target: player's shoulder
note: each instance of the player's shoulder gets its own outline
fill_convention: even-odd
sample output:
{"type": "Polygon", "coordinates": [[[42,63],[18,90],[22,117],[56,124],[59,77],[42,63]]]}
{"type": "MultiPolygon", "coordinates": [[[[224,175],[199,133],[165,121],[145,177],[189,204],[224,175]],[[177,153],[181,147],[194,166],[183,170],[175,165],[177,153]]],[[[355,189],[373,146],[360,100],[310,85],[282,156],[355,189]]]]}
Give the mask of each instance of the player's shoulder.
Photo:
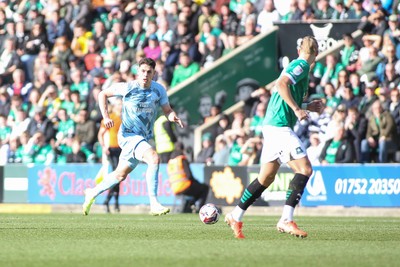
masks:
{"type": "Polygon", "coordinates": [[[288,73],[292,73],[297,76],[303,73],[308,73],[308,71],[310,67],[308,63],[308,62],[303,59],[298,58],[290,62],[291,63],[287,66],[286,71],[288,73]]]}
{"type": "Polygon", "coordinates": [[[152,81],[151,86],[151,87],[160,92],[166,92],[166,88],[161,83],[154,81],[152,81]]]}

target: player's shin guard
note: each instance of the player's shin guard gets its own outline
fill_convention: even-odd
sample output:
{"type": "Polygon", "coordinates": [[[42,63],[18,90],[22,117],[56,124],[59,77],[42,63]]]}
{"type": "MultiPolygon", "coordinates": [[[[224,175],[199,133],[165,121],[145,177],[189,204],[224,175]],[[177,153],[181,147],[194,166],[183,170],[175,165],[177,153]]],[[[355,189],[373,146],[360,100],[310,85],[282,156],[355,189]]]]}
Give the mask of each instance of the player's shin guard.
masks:
{"type": "Polygon", "coordinates": [[[95,197],[105,191],[119,183],[119,181],[112,172],[111,174],[106,175],[102,181],[93,189],[94,197],[95,197]]]}
{"type": "Polygon", "coordinates": [[[289,186],[286,196],[286,200],[285,204],[294,208],[299,202],[301,198],[304,191],[304,189],[308,181],[309,177],[306,176],[302,174],[296,173],[294,177],[290,183],[289,186]]]}
{"type": "Polygon", "coordinates": [[[266,187],[259,183],[258,179],[255,179],[245,190],[242,196],[238,205],[242,210],[247,210],[248,207],[252,205],[255,201],[257,199],[261,196],[262,192],[266,189],[266,187]]]}
{"type": "Polygon", "coordinates": [[[146,180],[148,192],[148,194],[150,197],[155,196],[157,196],[158,184],[158,178],[159,168],[159,164],[148,164],[148,167],[146,173],[146,180]]]}

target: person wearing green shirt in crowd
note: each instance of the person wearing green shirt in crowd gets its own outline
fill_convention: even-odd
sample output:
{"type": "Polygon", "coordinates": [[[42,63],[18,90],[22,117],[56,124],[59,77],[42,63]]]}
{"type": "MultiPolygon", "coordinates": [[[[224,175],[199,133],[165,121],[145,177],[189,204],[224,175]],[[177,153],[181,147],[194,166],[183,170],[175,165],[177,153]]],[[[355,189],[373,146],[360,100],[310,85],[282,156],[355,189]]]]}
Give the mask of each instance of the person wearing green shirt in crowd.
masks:
{"type": "Polygon", "coordinates": [[[333,84],[336,88],[338,81],[339,72],[344,69],[344,66],[337,60],[336,56],[332,54],[328,54],[326,57],[326,61],[325,66],[321,63],[319,62],[315,63],[314,74],[315,77],[321,79],[320,84],[322,86],[324,86],[329,82],[333,84]]]}
{"type": "Polygon", "coordinates": [[[319,159],[322,165],[337,163],[352,163],[355,161],[356,157],[354,143],[348,139],[345,135],[345,130],[344,125],[340,125],[336,131],[336,133],[333,139],[327,140],[321,152],[319,159]]]}
{"type": "Polygon", "coordinates": [[[6,116],[0,114],[0,139],[2,142],[2,144],[7,144],[9,141],[10,135],[12,130],[11,127],[7,126],[7,120],[6,116]]]}
{"type": "Polygon", "coordinates": [[[176,68],[173,73],[173,78],[171,83],[171,87],[173,87],[194,75],[196,73],[200,71],[200,67],[198,63],[196,62],[192,62],[188,53],[182,52],[181,53],[179,59],[180,63],[176,68]]]}
{"type": "Polygon", "coordinates": [[[32,156],[33,158],[33,163],[40,164],[50,164],[54,162],[55,157],[52,146],[51,145],[46,143],[45,141],[45,137],[43,133],[39,131],[34,134],[28,142],[27,149],[32,156]]]}
{"type": "Polygon", "coordinates": [[[81,70],[77,69],[74,69],[71,74],[71,77],[72,83],[70,87],[71,91],[79,91],[81,99],[81,101],[86,101],[89,95],[90,89],[89,83],[83,79],[81,70]]]}
{"type": "Polygon", "coordinates": [[[307,232],[301,230],[293,220],[294,210],[299,202],[309,178],[313,171],[311,164],[307,156],[305,146],[294,132],[293,128],[298,120],[308,119],[308,111],[321,112],[324,107],[321,100],[317,99],[303,105],[303,100],[308,94],[310,69],[318,54],[318,44],[315,38],[311,36],[307,36],[302,39],[298,51],[299,57],[291,62],[282,72],[276,83],[272,93],[264,120],[263,132],[264,142],[260,162],[261,166],[259,176],[248,185],[234,210],[225,216],[225,221],[232,229],[235,237],[241,239],[245,238],[242,231],[243,225],[242,219],[246,211],[273,182],[281,164],[286,162],[295,174],[289,185],[281,218],[276,226],[278,231],[290,234],[302,238],[307,237],[307,232]]]}
{"type": "Polygon", "coordinates": [[[355,71],[357,61],[358,57],[358,49],[351,34],[347,33],[343,34],[343,38],[344,46],[341,50],[340,53],[340,61],[343,66],[349,71],[355,71]]]}
{"type": "Polygon", "coordinates": [[[57,126],[56,138],[59,139],[65,138],[68,135],[70,135],[74,133],[75,131],[75,122],[71,119],[68,117],[67,112],[66,110],[61,108],[57,113],[58,121],[56,124],[57,126]]]}
{"type": "Polygon", "coordinates": [[[332,108],[332,110],[335,110],[338,105],[340,104],[341,100],[341,99],[335,96],[335,89],[332,83],[327,83],[324,88],[325,100],[326,98],[326,103],[325,105],[332,108]]]}
{"type": "Polygon", "coordinates": [[[28,145],[30,138],[30,136],[28,132],[23,132],[19,138],[19,145],[15,152],[15,155],[13,155],[13,162],[18,163],[22,163],[26,164],[34,162],[33,161],[33,157],[29,150],[30,149],[30,145],[28,145]]]}
{"type": "Polygon", "coordinates": [[[254,133],[254,136],[261,136],[262,132],[263,119],[265,115],[266,110],[266,106],[265,103],[259,103],[256,108],[255,115],[251,118],[250,127],[251,132],[254,133]]]}

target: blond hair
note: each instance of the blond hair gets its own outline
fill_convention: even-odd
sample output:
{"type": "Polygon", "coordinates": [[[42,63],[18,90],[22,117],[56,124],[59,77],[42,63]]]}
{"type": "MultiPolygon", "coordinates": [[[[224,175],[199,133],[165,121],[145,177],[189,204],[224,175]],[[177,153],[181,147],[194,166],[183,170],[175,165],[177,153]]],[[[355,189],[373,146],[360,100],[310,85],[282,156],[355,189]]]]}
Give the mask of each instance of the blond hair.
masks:
{"type": "Polygon", "coordinates": [[[315,38],[311,36],[305,36],[302,40],[300,47],[300,49],[303,53],[308,54],[312,54],[317,55],[318,53],[318,44],[315,38]]]}

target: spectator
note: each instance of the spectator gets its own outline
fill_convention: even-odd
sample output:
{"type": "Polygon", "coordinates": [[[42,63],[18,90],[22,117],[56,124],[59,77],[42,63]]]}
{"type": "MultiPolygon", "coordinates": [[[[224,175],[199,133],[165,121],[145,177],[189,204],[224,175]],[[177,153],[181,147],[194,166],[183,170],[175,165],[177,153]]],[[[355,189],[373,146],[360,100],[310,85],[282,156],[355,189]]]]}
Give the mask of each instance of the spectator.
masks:
{"type": "Polygon", "coordinates": [[[156,9],[155,11],[153,2],[149,1],[145,4],[144,8],[144,12],[145,14],[143,20],[143,28],[146,30],[150,22],[155,22],[156,18],[156,9]]]}
{"type": "Polygon", "coordinates": [[[385,70],[384,74],[383,79],[381,82],[381,86],[384,88],[388,90],[395,89],[400,82],[400,76],[397,72],[396,74],[395,65],[392,63],[387,63],[385,66],[385,70]]]}
{"type": "MultiPolygon", "coordinates": [[[[257,21],[257,15],[255,12],[254,6],[251,2],[247,1],[246,1],[243,6],[243,9],[240,15],[238,15],[239,23],[237,30],[237,35],[243,35],[245,31],[245,26],[246,22],[248,19],[252,19],[255,21],[257,21]]],[[[257,24],[255,30],[257,33],[257,24]]]]}
{"type": "Polygon", "coordinates": [[[125,8],[125,11],[123,15],[122,22],[125,26],[124,32],[131,32],[132,26],[130,25],[134,24],[135,19],[136,20],[142,22],[144,14],[143,13],[138,7],[138,3],[136,2],[129,2],[125,8]]]}
{"type": "Polygon", "coordinates": [[[25,104],[28,100],[29,94],[32,89],[32,84],[31,82],[27,82],[25,78],[25,72],[21,69],[16,69],[12,74],[13,83],[8,87],[7,91],[9,95],[20,95],[22,98],[25,104]]]}
{"type": "Polygon", "coordinates": [[[352,3],[352,5],[349,11],[348,12],[348,19],[354,19],[365,20],[368,18],[369,14],[369,12],[364,9],[363,4],[364,1],[362,0],[353,0],[352,3]]]}
{"type": "Polygon", "coordinates": [[[332,83],[326,83],[324,89],[325,99],[326,103],[324,104],[328,107],[331,107],[334,111],[338,105],[339,105],[341,100],[340,97],[336,97],[335,94],[335,89],[332,83]]]}
{"type": "Polygon", "coordinates": [[[397,127],[397,133],[400,134],[400,93],[398,89],[399,88],[395,88],[390,91],[390,99],[388,112],[389,110],[394,119],[395,123],[397,127]]]}
{"type": "Polygon", "coordinates": [[[335,20],[343,20],[348,19],[348,10],[343,0],[335,0],[335,4],[333,13],[331,18],[335,20]]]}
{"type": "Polygon", "coordinates": [[[355,152],[354,143],[350,139],[346,137],[345,130],[344,126],[342,125],[338,127],[333,139],[327,140],[321,152],[319,159],[322,165],[337,163],[353,163],[355,158],[355,152]]]}
{"type": "Polygon", "coordinates": [[[321,20],[330,20],[332,17],[335,10],[335,9],[330,6],[329,0],[321,0],[317,2],[318,9],[315,12],[315,18],[321,20]]]}
{"type": "Polygon", "coordinates": [[[389,153],[395,152],[397,148],[397,128],[393,118],[389,111],[383,111],[380,101],[376,100],[372,105],[371,109],[372,111],[372,116],[368,120],[368,124],[367,128],[366,139],[362,140],[361,145],[361,149],[362,163],[369,163],[373,159],[373,155],[378,154],[376,162],[381,163],[385,163],[389,162],[389,153]]]}
{"type": "Polygon", "coordinates": [[[360,97],[354,95],[353,91],[350,84],[348,82],[344,88],[341,102],[342,106],[343,104],[347,110],[350,108],[355,107],[356,109],[359,105],[360,99],[360,97]]]}
{"type": "Polygon", "coordinates": [[[361,155],[361,141],[365,138],[367,130],[367,126],[368,122],[364,115],[365,114],[360,114],[357,108],[352,107],[348,109],[348,114],[345,120],[345,124],[344,124],[346,132],[346,134],[353,142],[355,150],[356,160],[358,163],[362,162],[361,155]]]}
{"type": "Polygon", "coordinates": [[[228,164],[229,156],[229,148],[227,144],[226,140],[223,134],[219,134],[215,139],[215,151],[212,157],[212,163],[217,166],[225,166],[228,164]]]}
{"type": "Polygon", "coordinates": [[[57,117],[56,130],[56,138],[57,140],[61,140],[65,138],[70,135],[74,135],[75,131],[75,124],[73,120],[69,118],[66,110],[62,108],[60,108],[57,113],[57,117]]]}
{"type": "Polygon", "coordinates": [[[0,140],[2,145],[8,144],[11,135],[12,129],[11,127],[7,126],[6,121],[7,123],[7,119],[6,116],[2,115],[0,115],[0,140]]]}
{"type": "Polygon", "coordinates": [[[6,84],[11,83],[12,75],[12,74],[15,70],[21,66],[21,63],[20,58],[16,52],[16,48],[15,39],[13,38],[7,38],[4,43],[4,48],[0,55],[1,60],[0,63],[0,80],[1,78],[3,84],[6,84]]]}
{"type": "Polygon", "coordinates": [[[218,60],[222,55],[223,48],[218,45],[218,38],[212,35],[207,38],[206,45],[203,52],[202,50],[202,59],[200,63],[203,68],[210,68],[216,60],[218,60]]]}
{"type": "Polygon", "coordinates": [[[202,137],[202,147],[199,153],[197,154],[195,162],[198,163],[202,163],[211,164],[212,160],[212,157],[214,153],[214,146],[213,142],[212,135],[211,133],[204,133],[202,137]]]}
{"type": "MultiPolygon", "coordinates": [[[[240,153],[242,154],[241,159],[241,161],[237,164],[240,166],[251,166],[255,164],[259,164],[259,161],[261,152],[262,142],[259,136],[255,137],[248,138],[241,148],[240,153]]],[[[229,163],[229,158],[228,161],[229,163]]]]}
{"type": "Polygon", "coordinates": [[[267,107],[264,103],[259,103],[257,106],[255,115],[252,117],[251,118],[250,128],[252,137],[253,136],[257,136],[260,137],[262,134],[262,130],[263,122],[265,115],[267,107]]]}
{"type": "Polygon", "coordinates": [[[81,25],[85,28],[89,28],[91,26],[92,22],[92,15],[91,4],[89,0],[71,0],[69,4],[68,2],[64,7],[65,11],[65,15],[64,16],[65,20],[69,25],[70,29],[73,30],[76,25],[81,25]]]}
{"type": "Polygon", "coordinates": [[[47,165],[53,163],[55,158],[55,153],[54,155],[53,149],[49,143],[50,142],[46,142],[46,136],[40,131],[38,131],[34,133],[34,134],[29,140],[27,146],[26,151],[29,151],[29,154],[31,154],[33,159],[33,163],[38,164],[45,164],[47,165]]]}
{"type": "Polygon", "coordinates": [[[32,138],[33,138],[34,142],[38,141],[40,136],[40,141],[45,143],[49,144],[51,140],[54,139],[55,135],[55,131],[53,123],[49,120],[45,114],[45,110],[41,107],[38,107],[35,111],[35,113],[32,119],[28,125],[27,131],[32,138]],[[40,132],[40,134],[36,133],[40,132]],[[43,139],[42,141],[42,137],[43,135],[43,139]]]}
{"type": "Polygon", "coordinates": [[[149,36],[148,42],[148,46],[144,47],[143,51],[144,51],[146,57],[156,60],[161,56],[161,49],[159,43],[159,41],[156,35],[157,34],[153,34],[149,36]]]}
{"type": "Polygon", "coordinates": [[[358,108],[361,114],[365,114],[367,118],[370,117],[370,112],[369,110],[372,104],[373,103],[378,99],[374,92],[377,87],[377,85],[376,81],[373,81],[366,84],[365,93],[363,97],[361,98],[360,103],[358,108]]]}
{"type": "Polygon", "coordinates": [[[257,18],[257,26],[256,31],[259,32],[264,33],[271,29],[273,25],[275,22],[279,22],[280,18],[280,16],[278,12],[275,8],[273,0],[265,0],[264,7],[264,8],[260,13],[257,18]]]}
{"type": "Polygon", "coordinates": [[[183,52],[183,53],[180,54],[179,59],[180,64],[175,69],[173,74],[173,78],[171,82],[171,87],[173,87],[184,81],[192,76],[197,73],[200,69],[199,64],[195,62],[192,62],[190,57],[189,54],[183,52]]]}
{"type": "Polygon", "coordinates": [[[31,120],[31,118],[26,115],[28,115],[26,111],[21,108],[23,107],[19,107],[17,110],[16,117],[13,126],[12,125],[11,137],[15,138],[20,137],[23,133],[27,131],[28,126],[31,120]]]}
{"type": "Polygon", "coordinates": [[[352,88],[353,92],[353,94],[357,96],[361,96],[361,92],[364,91],[364,84],[361,84],[360,78],[358,74],[354,72],[355,73],[351,73],[349,78],[349,82],[352,88]]]}
{"type": "Polygon", "coordinates": [[[82,146],[90,150],[94,149],[93,148],[93,145],[96,139],[96,125],[94,121],[89,118],[88,110],[84,109],[79,110],[79,115],[76,119],[76,137],[82,142],[82,146]]]}
{"type": "Polygon", "coordinates": [[[305,21],[305,19],[311,16],[312,16],[313,12],[314,12],[308,0],[298,0],[298,4],[297,8],[295,12],[292,16],[291,21],[305,21]]]}
{"type": "Polygon", "coordinates": [[[256,22],[253,18],[249,17],[250,18],[247,18],[245,22],[244,31],[242,34],[238,34],[236,37],[236,46],[239,46],[247,42],[257,35],[256,28],[256,22]]]}
{"type": "Polygon", "coordinates": [[[319,159],[321,152],[323,143],[322,145],[321,143],[318,134],[318,133],[313,132],[315,133],[311,133],[309,137],[309,141],[310,145],[307,148],[307,154],[311,163],[313,166],[317,166],[321,163],[319,159]]]}
{"type": "Polygon", "coordinates": [[[199,17],[198,18],[198,28],[200,29],[199,34],[203,34],[204,32],[204,28],[203,24],[207,21],[209,24],[209,28],[212,29],[217,29],[218,26],[220,22],[220,19],[217,13],[216,14],[212,7],[212,3],[210,1],[206,1],[201,5],[200,10],[201,8],[201,13],[199,17]]]}
{"type": "Polygon", "coordinates": [[[72,143],[72,152],[67,155],[67,163],[83,163],[87,162],[86,154],[82,151],[81,146],[80,140],[75,138],[72,143]]]}
{"type": "Polygon", "coordinates": [[[372,77],[376,76],[375,72],[377,67],[382,60],[382,58],[378,56],[378,52],[377,50],[374,46],[370,46],[372,47],[369,47],[369,58],[365,61],[357,72],[358,74],[362,78],[364,74],[366,78],[366,79],[370,80],[372,77]]]}
{"type": "Polygon", "coordinates": [[[359,50],[353,39],[352,35],[347,33],[343,35],[343,38],[344,46],[340,51],[340,55],[341,55],[340,59],[340,63],[346,68],[346,70],[351,72],[355,71],[355,70],[357,66],[357,62],[359,50]]]}
{"type": "Polygon", "coordinates": [[[225,4],[221,6],[221,12],[220,17],[219,24],[218,28],[222,30],[221,37],[222,40],[224,44],[225,49],[234,49],[236,46],[237,41],[236,40],[236,35],[238,27],[238,20],[236,14],[229,9],[229,4],[225,4]]]}
{"type": "Polygon", "coordinates": [[[51,11],[47,24],[46,28],[48,40],[51,48],[53,47],[59,37],[66,37],[69,41],[71,37],[71,36],[69,27],[67,23],[64,19],[60,17],[59,10],[53,10],[55,11],[51,11]]]}
{"type": "Polygon", "coordinates": [[[104,49],[104,47],[105,41],[107,37],[107,32],[104,23],[100,20],[99,20],[95,22],[93,28],[93,33],[92,37],[96,42],[96,43],[99,47],[99,49],[100,51],[104,49]]]}
{"type": "Polygon", "coordinates": [[[71,49],[74,56],[80,59],[83,59],[84,57],[88,52],[88,43],[92,36],[92,33],[86,30],[86,28],[82,25],[78,24],[73,29],[74,33],[71,44],[71,49]]]}
{"type": "MultiPolygon", "coordinates": [[[[297,15],[301,12],[298,7],[298,0],[289,0],[289,11],[281,17],[281,22],[289,22],[295,20],[294,18],[296,18],[295,15],[297,15]]],[[[299,19],[298,17],[297,19],[299,19]]]]}
{"type": "Polygon", "coordinates": [[[146,38],[146,33],[144,29],[143,30],[143,25],[142,20],[138,19],[136,19],[132,21],[132,25],[127,34],[125,40],[125,41],[130,49],[131,48],[136,49],[136,51],[143,49],[144,47],[145,42],[146,38]]]}
{"type": "Polygon", "coordinates": [[[82,71],[79,69],[73,69],[71,72],[71,77],[72,83],[70,87],[71,91],[78,91],[81,98],[81,101],[87,101],[90,91],[89,83],[83,78],[82,71]]]}
{"type": "Polygon", "coordinates": [[[10,110],[11,102],[10,97],[6,90],[6,88],[1,88],[0,86],[0,115],[3,115],[8,116],[9,112],[10,114],[10,110]]]}
{"type": "MultiPolygon", "coordinates": [[[[54,122],[57,114],[57,112],[61,105],[61,100],[58,96],[58,92],[55,86],[53,85],[49,85],[41,96],[38,103],[38,107],[42,107],[46,109],[46,113],[45,113],[48,118],[54,122]]],[[[30,134],[33,135],[33,133],[30,134]]]]}
{"type": "Polygon", "coordinates": [[[70,65],[69,67],[68,60],[72,54],[72,50],[70,48],[68,39],[64,36],[61,37],[57,38],[54,43],[54,47],[51,51],[52,61],[52,63],[56,63],[60,65],[61,69],[64,73],[69,73],[70,65]]]}

